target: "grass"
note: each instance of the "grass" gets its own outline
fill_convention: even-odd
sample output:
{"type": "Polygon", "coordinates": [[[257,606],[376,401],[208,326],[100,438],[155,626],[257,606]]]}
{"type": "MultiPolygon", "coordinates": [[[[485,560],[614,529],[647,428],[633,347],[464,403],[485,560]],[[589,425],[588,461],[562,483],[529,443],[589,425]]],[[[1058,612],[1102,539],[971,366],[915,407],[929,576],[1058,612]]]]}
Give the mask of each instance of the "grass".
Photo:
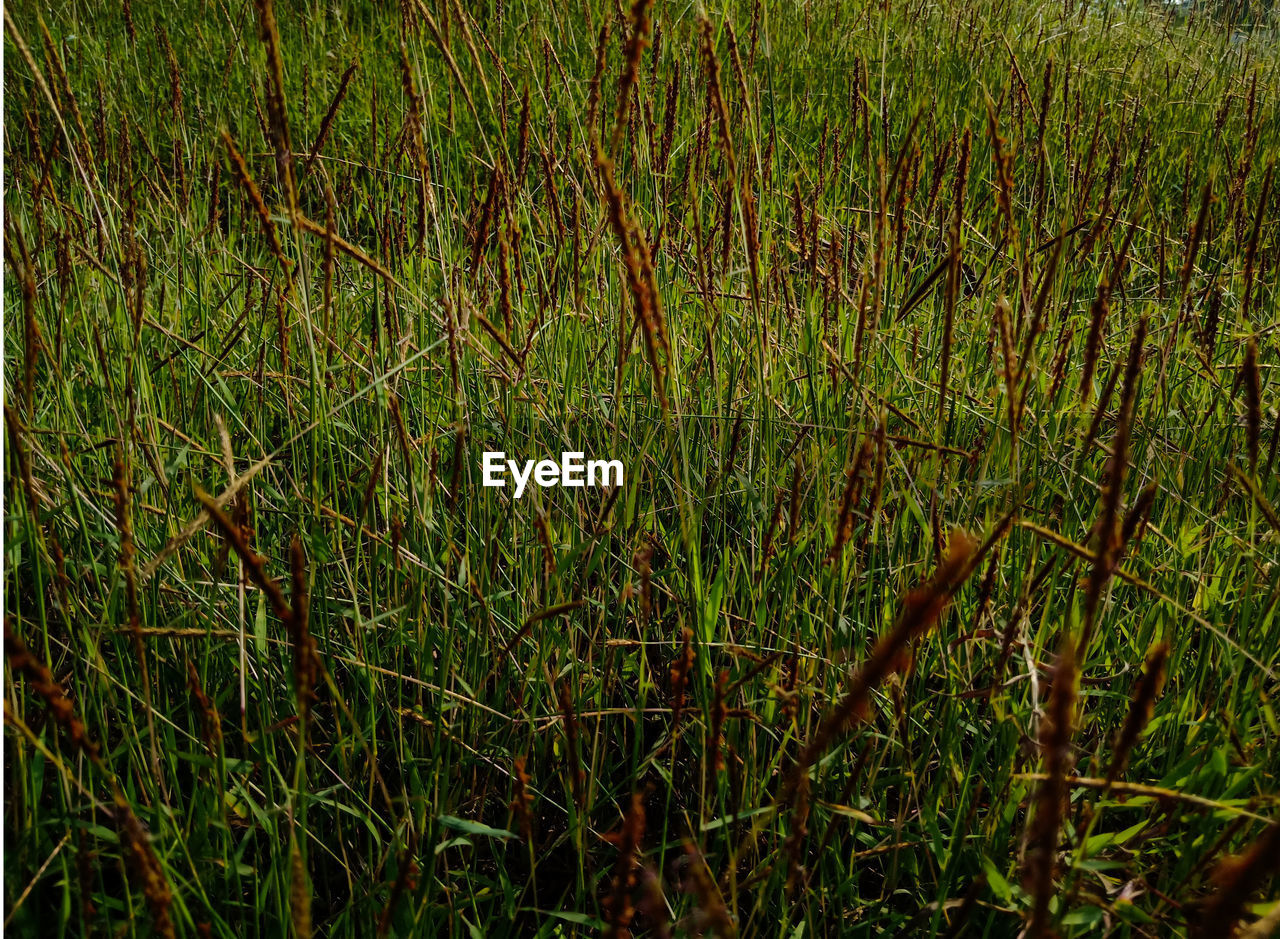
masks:
{"type": "Polygon", "coordinates": [[[1134,5],[1027,0],[719,7],[484,4],[125,3],[10,4],[5,13],[5,919],[15,935],[662,935],[950,934],[1266,935],[1278,919],[1280,485],[1277,464],[1280,58],[1268,33],[1134,5]],[[621,489],[483,489],[484,450],[524,460],[571,449],[626,463],[621,489]]]}

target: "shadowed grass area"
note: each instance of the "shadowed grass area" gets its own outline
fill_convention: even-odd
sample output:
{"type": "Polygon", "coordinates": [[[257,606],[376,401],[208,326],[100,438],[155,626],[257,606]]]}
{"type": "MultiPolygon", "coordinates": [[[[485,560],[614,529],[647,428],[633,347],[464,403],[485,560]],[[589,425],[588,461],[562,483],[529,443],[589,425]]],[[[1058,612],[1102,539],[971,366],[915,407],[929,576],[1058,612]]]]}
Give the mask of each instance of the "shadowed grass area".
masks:
{"type": "Polygon", "coordinates": [[[5,917],[16,935],[1018,935],[1268,935],[1279,919],[1280,537],[1276,371],[1280,349],[1280,60],[1272,33],[1122,4],[1007,2],[681,6],[468,4],[12,3],[5,10],[5,917]],[[481,454],[500,450],[520,462],[576,451],[625,464],[621,488],[484,488],[481,454]]]}

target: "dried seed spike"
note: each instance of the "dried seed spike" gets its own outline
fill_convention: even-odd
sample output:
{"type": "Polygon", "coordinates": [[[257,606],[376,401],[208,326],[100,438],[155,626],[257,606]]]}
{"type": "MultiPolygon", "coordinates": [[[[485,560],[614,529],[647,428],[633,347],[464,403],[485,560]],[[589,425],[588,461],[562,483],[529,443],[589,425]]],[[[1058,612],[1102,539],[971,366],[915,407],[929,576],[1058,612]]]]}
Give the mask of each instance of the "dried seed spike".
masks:
{"type": "Polygon", "coordinates": [[[760,553],[760,561],[754,578],[757,583],[763,580],[769,560],[773,553],[774,541],[780,526],[785,493],[782,489],[775,494],[774,506],[766,530],[760,553]]]}
{"type": "Polygon", "coordinates": [[[1170,648],[1167,642],[1160,642],[1153,645],[1147,655],[1145,668],[1133,691],[1129,713],[1113,749],[1113,756],[1106,775],[1108,783],[1116,781],[1123,774],[1133,749],[1150,719],[1155,701],[1163,688],[1170,648]]]}
{"type": "Polygon", "coordinates": [[[991,145],[993,159],[995,163],[997,186],[997,199],[1004,226],[1003,236],[1017,255],[1018,235],[1013,215],[1014,182],[1013,175],[1013,155],[1005,138],[1000,133],[997,110],[989,95],[984,92],[988,125],[988,135],[991,145]]]}
{"type": "Polygon", "coordinates": [[[944,306],[943,346],[942,351],[937,424],[937,440],[942,441],[946,424],[949,390],[951,349],[953,341],[955,307],[960,289],[962,268],[963,220],[966,186],[969,169],[972,140],[970,131],[966,128],[962,136],[955,179],[952,219],[949,235],[948,262],[944,306]]]}
{"type": "Polygon", "coordinates": [[[37,20],[41,32],[46,54],[53,76],[61,82],[53,85],[54,93],[64,96],[71,112],[71,116],[78,133],[74,144],[85,167],[91,169],[96,178],[98,169],[75,93],[72,87],[61,56],[42,17],[38,15],[37,20]]]}
{"type": "Polygon", "coordinates": [[[875,460],[872,488],[869,498],[869,516],[873,529],[878,523],[884,492],[884,486],[887,468],[888,452],[886,436],[887,415],[883,409],[878,417],[874,436],[875,460]]]}
{"type": "Polygon", "coordinates": [[[268,75],[267,102],[269,123],[281,185],[285,192],[290,220],[296,219],[298,211],[298,194],[294,169],[292,145],[288,123],[284,79],[284,70],[280,37],[277,25],[273,0],[254,0],[258,13],[260,38],[266,48],[268,75]]]}
{"type": "Polygon", "coordinates": [[[171,44],[167,30],[162,22],[158,22],[156,27],[157,37],[169,69],[171,106],[175,123],[179,128],[185,124],[185,119],[181,81],[181,71],[171,44]]]}
{"type": "Polygon", "coordinates": [[[228,152],[233,171],[246,194],[257,215],[269,248],[287,274],[291,277],[292,261],[285,256],[276,228],[264,199],[230,133],[224,129],[221,135],[228,152]]]}
{"type": "Polygon", "coordinates": [[[513,780],[514,792],[510,807],[516,818],[518,830],[523,841],[528,845],[533,846],[531,777],[527,770],[527,756],[522,754],[515,757],[513,764],[513,780]]]}
{"type": "Polygon", "coordinates": [[[712,755],[710,769],[713,774],[718,774],[724,771],[727,765],[724,756],[724,726],[728,716],[727,696],[729,691],[729,669],[721,669],[716,676],[708,749],[712,755]]]}
{"type": "Polygon", "coordinates": [[[671,737],[675,738],[678,732],[681,718],[685,709],[689,675],[695,660],[695,654],[692,643],[693,635],[691,628],[685,627],[682,632],[683,641],[680,654],[670,669],[671,691],[671,737]]]}
{"type": "Polygon", "coordinates": [[[1253,227],[1246,249],[1244,272],[1244,290],[1241,309],[1242,319],[1248,323],[1252,300],[1255,269],[1259,242],[1268,198],[1273,177],[1274,161],[1267,166],[1259,199],[1253,227]]]}
{"type": "Polygon", "coordinates": [[[1065,634],[1055,669],[1047,714],[1042,720],[1039,734],[1045,769],[1029,834],[1026,867],[1026,886],[1033,899],[1033,907],[1026,935],[1032,939],[1042,939],[1053,935],[1050,919],[1050,903],[1054,890],[1054,880],[1064,803],[1067,797],[1066,779],[1071,765],[1071,746],[1078,675],[1074,646],[1069,635],[1065,634]]]}
{"type": "Polygon", "coordinates": [[[1147,333],[1147,321],[1144,316],[1139,322],[1130,344],[1116,429],[1107,470],[1107,485],[1103,495],[1103,504],[1097,527],[1098,546],[1087,587],[1083,628],[1078,648],[1081,661],[1085,661],[1103,593],[1118,564],[1120,550],[1123,546],[1119,539],[1118,523],[1125,476],[1128,468],[1129,443],[1137,386],[1141,371],[1143,350],[1147,333]]]}
{"type": "Polygon", "coordinates": [[[803,864],[804,844],[808,834],[808,824],[811,808],[811,784],[809,775],[805,773],[799,776],[791,798],[790,830],[784,844],[787,862],[787,870],[786,889],[789,896],[794,895],[797,886],[805,882],[805,872],[803,864]]]}
{"type": "Polygon", "coordinates": [[[1044,197],[1044,189],[1046,182],[1045,164],[1049,155],[1045,146],[1047,121],[1052,102],[1054,57],[1051,52],[1044,67],[1042,94],[1038,111],[1036,145],[1036,177],[1032,203],[1036,206],[1036,215],[1033,236],[1039,240],[1045,206],[1047,201],[1044,197]]]}
{"type": "Polygon", "coordinates": [[[566,772],[570,780],[570,786],[574,802],[580,812],[584,809],[586,774],[582,766],[579,748],[579,730],[577,714],[572,700],[570,684],[567,679],[560,683],[558,691],[559,706],[566,737],[565,762],[566,772]]]}
{"type": "Polygon", "coordinates": [[[636,911],[634,895],[638,880],[639,866],[637,858],[645,828],[644,792],[638,790],[633,792],[618,831],[607,837],[616,844],[618,855],[614,867],[609,894],[604,898],[602,904],[607,924],[603,935],[616,939],[630,939],[631,927],[636,911]]]}
{"type": "Polygon", "coordinates": [[[1246,438],[1250,469],[1256,477],[1258,464],[1261,429],[1261,381],[1258,363],[1258,352],[1256,339],[1252,334],[1249,338],[1241,371],[1241,378],[1244,389],[1245,402],[1246,438]]]}
{"type": "Polygon", "coordinates": [[[1002,296],[997,299],[995,306],[996,317],[1004,366],[1004,378],[1010,436],[1016,455],[1018,443],[1018,434],[1021,415],[1019,409],[1020,401],[1017,391],[1019,380],[1019,371],[1015,353],[1015,340],[1011,318],[1012,308],[1008,299],[1002,296]]]}
{"type": "Polygon", "coordinates": [[[901,654],[910,642],[930,629],[939,619],[954,595],[968,578],[982,558],[1009,530],[1013,516],[1005,516],[980,546],[960,528],[951,533],[945,558],[931,579],[907,594],[897,619],[891,629],[880,637],[868,659],[853,679],[849,690],[841,701],[829,711],[798,757],[784,785],[784,799],[799,783],[799,778],[836,742],[844,735],[850,725],[863,717],[872,691],[901,665],[901,654]]]}
{"type": "Polygon", "coordinates": [[[131,0],[122,0],[122,11],[125,23],[126,29],[131,45],[136,45],[137,39],[136,28],[133,16],[131,0]]]}
{"type": "Polygon", "coordinates": [[[515,184],[518,189],[524,186],[524,178],[528,163],[529,155],[530,131],[530,100],[529,91],[526,85],[523,90],[518,137],[516,167],[514,175],[515,184]]]}
{"type": "Polygon", "coordinates": [[[674,66],[674,70],[666,90],[664,109],[664,118],[657,169],[660,174],[666,175],[674,138],[681,76],[681,66],[678,61],[674,66]]]}
{"type": "Polygon", "coordinates": [[[587,131],[587,142],[594,152],[599,149],[598,115],[601,91],[600,87],[607,59],[607,46],[609,35],[609,22],[605,19],[599,30],[596,48],[595,70],[589,85],[587,131]]]}
{"type": "MultiPolygon", "coordinates": [[[[6,403],[4,409],[5,418],[10,437],[10,447],[15,456],[28,509],[33,519],[39,522],[42,503],[37,493],[29,456],[24,440],[24,428],[15,410],[6,403]]],[[[43,526],[38,526],[41,532],[43,538],[43,526]]]]}
{"type": "Polygon", "coordinates": [[[101,757],[99,747],[75,711],[74,706],[48,668],[27,646],[23,639],[14,631],[12,621],[6,616],[4,623],[4,637],[5,651],[11,672],[25,677],[32,689],[43,701],[55,723],[62,727],[71,743],[93,763],[105,772],[109,772],[101,757]]]}
{"type": "Polygon", "coordinates": [[[295,939],[310,939],[313,930],[312,909],[312,892],[306,864],[296,832],[290,838],[290,912],[292,931],[295,939]]]}
{"type": "Polygon", "coordinates": [[[788,538],[792,543],[797,539],[800,523],[801,493],[801,484],[803,480],[803,467],[801,457],[798,455],[794,458],[790,489],[790,500],[788,514],[788,538]]]}
{"type": "Polygon", "coordinates": [[[1264,517],[1276,532],[1280,534],[1280,514],[1269,502],[1253,476],[1245,473],[1233,465],[1229,466],[1233,474],[1248,493],[1254,500],[1264,517]]]}
{"type": "MultiPolygon", "coordinates": [[[[1062,235],[1065,231],[1065,226],[1055,240],[1049,262],[1041,273],[1040,282],[1040,289],[1035,298],[1032,314],[1031,325],[1024,337],[1021,353],[1021,361],[1029,362],[1036,341],[1043,331],[1049,305],[1048,301],[1052,292],[1065,239],[1062,235]]],[[[1029,368],[1024,374],[1027,376],[1022,387],[1021,400],[1024,405],[1029,390],[1033,373],[1029,368]]]]}
{"type": "Polygon", "coordinates": [[[170,911],[172,893],[160,862],[151,843],[150,834],[139,820],[122,792],[116,785],[114,793],[115,810],[121,842],[125,850],[126,864],[143,891],[155,932],[162,937],[173,937],[175,933],[170,911]]]}
{"type": "Polygon", "coordinates": [[[134,538],[132,518],[132,488],[131,475],[127,460],[122,451],[115,460],[113,475],[113,495],[116,506],[116,523],[120,534],[119,567],[124,577],[126,597],[126,611],[140,667],[147,673],[145,650],[141,635],[141,618],[138,602],[136,575],[134,538]]]}
{"type": "Polygon", "coordinates": [[[404,92],[409,104],[409,113],[406,126],[409,133],[409,151],[414,163],[418,193],[417,242],[419,251],[426,251],[428,217],[435,207],[434,193],[431,185],[427,146],[424,137],[422,103],[407,48],[402,40],[401,45],[401,75],[404,92]]]}
{"type": "Polygon", "coordinates": [[[290,616],[286,623],[289,628],[294,651],[294,676],[296,701],[302,729],[301,735],[302,747],[306,747],[307,721],[314,692],[317,672],[317,647],[309,628],[309,592],[305,553],[300,538],[295,534],[290,543],[291,573],[293,597],[290,616]]]}
{"type": "Polygon", "coordinates": [[[221,750],[223,738],[220,715],[215,704],[205,691],[194,663],[188,657],[186,661],[187,675],[187,686],[198,707],[202,725],[202,738],[210,758],[216,761],[221,750]]]}
{"type": "Polygon", "coordinates": [[[731,121],[723,94],[720,77],[721,67],[714,49],[714,29],[710,21],[704,14],[699,17],[699,29],[701,37],[701,49],[707,81],[707,91],[710,103],[718,117],[721,143],[724,155],[727,162],[730,180],[736,181],[738,175],[732,140],[731,121]]]}
{"type": "Polygon", "coordinates": [[[276,581],[267,573],[265,560],[250,547],[240,526],[235,524],[218,505],[215,499],[202,490],[197,489],[196,496],[214,523],[244,563],[248,573],[263,592],[277,617],[287,626],[291,626],[293,611],[276,581]]]}
{"type": "Polygon", "coordinates": [[[631,22],[625,50],[623,70],[620,77],[618,99],[609,152],[617,155],[627,123],[633,89],[637,83],[643,54],[650,42],[651,22],[651,0],[634,0],[631,10],[631,22]]]}
{"type": "MultiPolygon", "coordinates": [[[[597,148],[596,166],[603,181],[610,222],[621,246],[628,287],[632,297],[635,316],[641,327],[661,409],[665,416],[668,411],[664,361],[670,354],[664,318],[651,257],[644,237],[629,216],[625,196],[615,181],[613,161],[597,148]]],[[[628,332],[620,322],[618,366],[615,393],[620,393],[623,367],[625,360],[624,350],[629,343],[628,332]]]]}
{"type": "Polygon", "coordinates": [[[1180,276],[1180,288],[1179,297],[1180,303],[1185,299],[1194,267],[1195,258],[1204,235],[1204,231],[1212,198],[1214,181],[1212,177],[1203,186],[1200,204],[1193,224],[1188,234],[1187,247],[1180,276]]]}
{"type": "Polygon", "coordinates": [[[742,107],[746,112],[748,126],[753,125],[751,97],[747,85],[745,72],[739,49],[736,34],[732,22],[726,19],[725,24],[725,32],[727,44],[729,50],[742,107]]]}
{"type": "Polygon", "coordinates": [[[834,563],[843,556],[844,548],[852,534],[854,525],[853,512],[860,498],[862,487],[866,477],[866,468],[874,446],[874,437],[866,433],[854,459],[846,467],[845,479],[833,542],[827,556],[828,563],[834,563]]]}
{"type": "Polygon", "coordinates": [[[502,190],[502,174],[500,166],[495,165],[491,173],[487,195],[471,237],[470,271],[474,280],[479,278],[480,262],[485,252],[502,190]]]}
{"type": "Polygon", "coordinates": [[[1141,538],[1150,513],[1151,508],[1158,490],[1157,484],[1153,481],[1145,486],[1126,515],[1121,529],[1120,544],[1127,546],[1141,538]]]}
{"type": "Polygon", "coordinates": [[[1102,275],[1090,309],[1090,328],[1087,340],[1080,384],[1080,397],[1082,404],[1092,394],[1093,380],[1102,349],[1105,323],[1110,310],[1112,293],[1120,278],[1137,225],[1136,216],[1130,222],[1120,250],[1110,271],[1102,275]]]}
{"type": "Polygon", "coordinates": [[[329,136],[338,111],[346,95],[350,81],[358,67],[356,62],[352,61],[341,77],[338,89],[321,123],[319,131],[298,176],[300,185],[305,179],[313,163],[323,148],[329,136]]]}
{"type": "Polygon", "coordinates": [[[1093,417],[1084,437],[1080,450],[1080,456],[1082,460],[1087,458],[1108,411],[1121,370],[1118,362],[1109,372],[1106,380],[1103,385],[1096,404],[1093,417]]]}
{"type": "Polygon", "coordinates": [[[1250,896],[1265,884],[1268,878],[1280,869],[1280,823],[1271,822],[1254,843],[1242,854],[1223,859],[1213,873],[1212,880],[1218,888],[1205,902],[1199,911],[1197,935],[1205,938],[1231,935],[1234,927],[1244,913],[1244,907],[1250,896]]]}
{"type": "Polygon", "coordinates": [[[511,297],[512,293],[512,250],[509,232],[510,216],[504,220],[500,220],[498,226],[499,258],[499,279],[500,307],[503,317],[506,336],[511,336],[514,328],[514,320],[511,297]]]}

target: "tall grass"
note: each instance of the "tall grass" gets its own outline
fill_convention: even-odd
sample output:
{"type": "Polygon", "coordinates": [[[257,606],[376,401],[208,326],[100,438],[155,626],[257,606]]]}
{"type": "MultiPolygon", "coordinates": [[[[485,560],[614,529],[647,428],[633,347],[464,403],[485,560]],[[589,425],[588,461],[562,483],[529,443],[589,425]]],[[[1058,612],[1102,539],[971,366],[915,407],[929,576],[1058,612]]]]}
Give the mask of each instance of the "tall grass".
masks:
{"type": "Polygon", "coordinates": [[[1276,924],[1280,751],[1280,476],[1277,472],[1280,60],[1273,41],[1205,17],[1114,3],[966,0],[953,4],[538,5],[421,0],[395,5],[179,3],[8,5],[5,11],[5,917],[16,934],[385,935],[1224,934],[1276,924]],[[626,485],[611,489],[484,489],[479,455],[490,449],[524,460],[571,449],[626,463],[626,485]]]}

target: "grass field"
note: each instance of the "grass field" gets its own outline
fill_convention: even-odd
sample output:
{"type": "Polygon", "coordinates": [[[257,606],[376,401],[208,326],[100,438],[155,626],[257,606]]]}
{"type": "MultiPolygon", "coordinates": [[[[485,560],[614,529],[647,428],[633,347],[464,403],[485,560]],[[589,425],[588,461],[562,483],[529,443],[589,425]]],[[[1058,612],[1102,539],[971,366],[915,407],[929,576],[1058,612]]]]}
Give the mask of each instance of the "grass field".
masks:
{"type": "Polygon", "coordinates": [[[985,0],[755,5],[463,3],[17,2],[5,5],[4,918],[15,936],[966,935],[1268,936],[1280,926],[1280,374],[1280,50],[1272,33],[1134,4],[985,0]],[[570,450],[625,464],[621,488],[483,487],[483,452],[529,460],[570,450]]]}

